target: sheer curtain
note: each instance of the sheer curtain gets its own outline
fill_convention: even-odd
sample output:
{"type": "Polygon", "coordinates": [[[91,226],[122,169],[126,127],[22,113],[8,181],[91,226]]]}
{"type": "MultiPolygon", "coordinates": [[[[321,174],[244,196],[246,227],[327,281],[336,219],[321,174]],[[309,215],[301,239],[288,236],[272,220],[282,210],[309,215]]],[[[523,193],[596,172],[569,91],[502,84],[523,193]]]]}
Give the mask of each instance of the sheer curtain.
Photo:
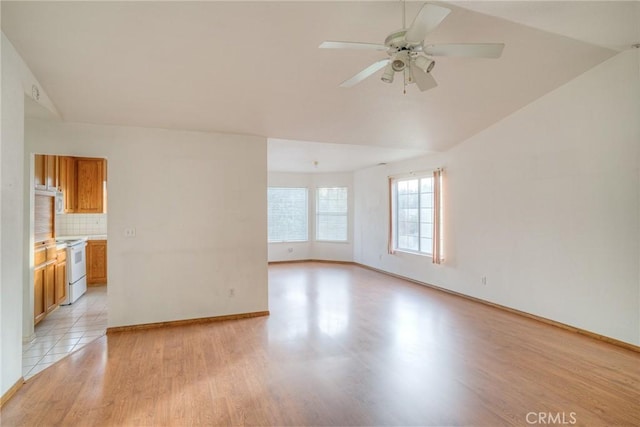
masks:
{"type": "Polygon", "coordinates": [[[442,239],[442,190],[443,172],[441,168],[433,171],[434,201],[434,210],[433,233],[433,241],[432,262],[436,264],[441,264],[444,260],[443,256],[442,239]]]}

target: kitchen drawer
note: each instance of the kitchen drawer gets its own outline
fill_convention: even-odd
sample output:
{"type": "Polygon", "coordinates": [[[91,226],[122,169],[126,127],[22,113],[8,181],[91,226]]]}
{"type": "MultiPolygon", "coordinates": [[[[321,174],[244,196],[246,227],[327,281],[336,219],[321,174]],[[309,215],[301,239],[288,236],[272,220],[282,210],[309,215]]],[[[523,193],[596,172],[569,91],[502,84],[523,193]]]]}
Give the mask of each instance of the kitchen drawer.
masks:
{"type": "Polygon", "coordinates": [[[57,259],[58,253],[55,243],[46,247],[46,260],[49,261],[57,259]]]}
{"type": "Polygon", "coordinates": [[[47,259],[47,252],[46,247],[40,247],[35,250],[34,265],[34,266],[38,266],[45,263],[47,259]]]}
{"type": "Polygon", "coordinates": [[[60,249],[62,250],[57,250],[57,259],[58,263],[63,261],[66,260],[67,255],[66,254],[66,249],[60,249]]]}

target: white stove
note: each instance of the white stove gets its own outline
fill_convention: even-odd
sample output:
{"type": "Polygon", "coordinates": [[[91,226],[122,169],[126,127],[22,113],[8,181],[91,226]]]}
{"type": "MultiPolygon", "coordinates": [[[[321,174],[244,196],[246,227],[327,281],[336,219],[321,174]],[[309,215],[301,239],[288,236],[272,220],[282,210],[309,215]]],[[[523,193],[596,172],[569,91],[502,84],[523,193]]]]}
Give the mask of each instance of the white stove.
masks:
{"type": "Polygon", "coordinates": [[[61,303],[61,305],[67,305],[72,304],[85,293],[87,288],[86,275],[86,252],[87,238],[69,238],[71,239],[58,238],[57,242],[63,242],[67,244],[67,287],[66,298],[61,303]]]}

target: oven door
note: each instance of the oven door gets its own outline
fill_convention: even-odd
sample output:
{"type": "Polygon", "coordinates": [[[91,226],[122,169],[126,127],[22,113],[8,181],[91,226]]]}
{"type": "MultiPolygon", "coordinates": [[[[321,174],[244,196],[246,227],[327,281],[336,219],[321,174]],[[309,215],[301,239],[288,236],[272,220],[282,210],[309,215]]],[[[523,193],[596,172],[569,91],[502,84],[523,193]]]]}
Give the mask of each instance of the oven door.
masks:
{"type": "Polygon", "coordinates": [[[71,245],[68,248],[68,280],[71,284],[86,276],[86,242],[82,241],[82,242],[71,245]]]}

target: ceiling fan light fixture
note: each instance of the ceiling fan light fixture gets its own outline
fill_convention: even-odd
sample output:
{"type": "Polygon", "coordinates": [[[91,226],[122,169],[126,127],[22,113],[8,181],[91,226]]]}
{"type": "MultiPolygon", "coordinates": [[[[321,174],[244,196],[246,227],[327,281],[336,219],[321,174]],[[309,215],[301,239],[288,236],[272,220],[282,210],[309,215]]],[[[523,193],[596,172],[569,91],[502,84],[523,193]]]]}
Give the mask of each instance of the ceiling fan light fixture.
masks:
{"type": "Polygon", "coordinates": [[[386,83],[392,83],[394,79],[394,76],[395,72],[392,66],[392,63],[389,63],[385,68],[385,70],[381,78],[382,81],[386,83]]]}
{"type": "Polygon", "coordinates": [[[425,56],[419,56],[414,60],[414,64],[425,73],[429,73],[433,68],[436,62],[432,60],[425,56]]]}
{"type": "Polygon", "coordinates": [[[405,62],[401,59],[397,58],[391,62],[391,65],[394,71],[398,72],[404,70],[406,66],[405,62]]]}

